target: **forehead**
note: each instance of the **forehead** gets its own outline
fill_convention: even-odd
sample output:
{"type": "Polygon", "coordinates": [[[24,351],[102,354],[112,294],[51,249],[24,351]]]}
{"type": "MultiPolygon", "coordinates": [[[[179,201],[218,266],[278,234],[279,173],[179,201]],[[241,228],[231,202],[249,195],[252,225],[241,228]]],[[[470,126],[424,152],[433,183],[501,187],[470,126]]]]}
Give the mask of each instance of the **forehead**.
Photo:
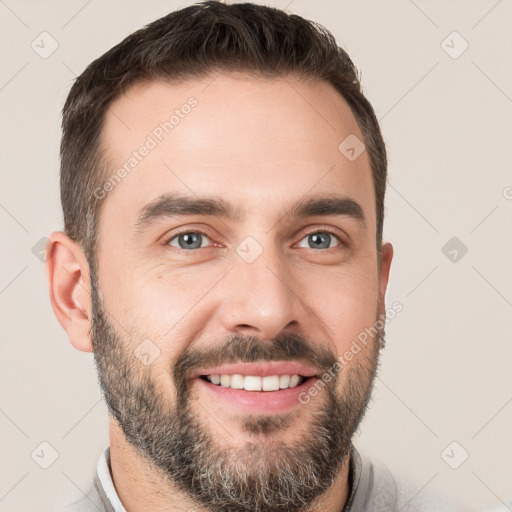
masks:
{"type": "Polygon", "coordinates": [[[252,212],[261,221],[268,219],[271,223],[280,213],[278,207],[284,203],[288,206],[309,194],[338,192],[361,203],[370,222],[375,217],[373,184],[368,155],[365,150],[356,160],[350,160],[338,148],[348,136],[364,140],[355,118],[343,97],[328,83],[317,81],[300,81],[293,77],[267,78],[228,74],[217,74],[178,83],[148,82],[135,85],[113,103],[106,114],[102,132],[102,142],[109,167],[102,187],[105,194],[100,227],[103,223],[114,224],[121,230],[134,225],[142,208],[163,194],[176,193],[189,195],[223,197],[240,211],[252,212]]]}

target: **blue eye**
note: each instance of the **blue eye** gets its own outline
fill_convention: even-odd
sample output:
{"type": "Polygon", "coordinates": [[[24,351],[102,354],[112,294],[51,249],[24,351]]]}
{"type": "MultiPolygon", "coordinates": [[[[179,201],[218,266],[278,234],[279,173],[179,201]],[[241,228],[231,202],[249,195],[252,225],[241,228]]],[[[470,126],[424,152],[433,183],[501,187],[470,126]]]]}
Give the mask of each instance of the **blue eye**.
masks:
{"type": "MultiPolygon", "coordinates": [[[[321,249],[327,249],[331,248],[330,243],[333,238],[337,239],[339,243],[336,245],[341,245],[341,241],[337,236],[332,233],[325,231],[320,231],[311,233],[306,236],[301,240],[307,240],[307,244],[309,241],[309,245],[304,248],[321,249]]],[[[303,245],[299,245],[300,247],[304,247],[303,245]]]]}
{"type": "MultiPolygon", "coordinates": [[[[203,248],[208,246],[209,237],[204,233],[200,231],[190,231],[186,232],[178,233],[168,240],[167,244],[178,249],[187,250],[191,250],[203,248]]],[[[299,247],[318,250],[319,249],[328,249],[343,245],[343,243],[337,235],[328,231],[317,231],[310,233],[303,238],[299,244],[299,247]],[[337,241],[337,245],[331,245],[333,241],[337,241]],[[303,245],[305,240],[306,245],[303,245]]]]}
{"type": "Polygon", "coordinates": [[[171,246],[186,250],[202,248],[202,243],[203,239],[209,239],[204,233],[191,231],[178,234],[171,238],[167,243],[171,246]],[[179,246],[173,245],[172,241],[177,239],[179,246]]]}

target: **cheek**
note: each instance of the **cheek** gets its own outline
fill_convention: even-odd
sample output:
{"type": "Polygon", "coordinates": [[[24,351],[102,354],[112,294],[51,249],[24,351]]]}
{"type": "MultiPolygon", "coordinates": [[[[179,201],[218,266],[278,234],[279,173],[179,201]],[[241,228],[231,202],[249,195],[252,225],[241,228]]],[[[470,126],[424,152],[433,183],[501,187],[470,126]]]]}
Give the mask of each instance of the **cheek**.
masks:
{"type": "Polygon", "coordinates": [[[116,286],[112,287],[109,302],[112,306],[112,314],[132,334],[133,339],[149,339],[157,345],[167,361],[175,359],[198,335],[204,327],[206,319],[207,295],[226,272],[216,272],[212,268],[180,270],[171,271],[167,268],[153,266],[150,270],[143,267],[135,268],[130,272],[123,275],[130,275],[131,279],[122,278],[118,274],[116,286]]]}
{"type": "Polygon", "coordinates": [[[318,272],[314,275],[309,275],[302,288],[304,301],[315,313],[322,322],[325,333],[332,341],[338,354],[342,354],[361,333],[375,324],[378,293],[378,285],[376,272],[351,269],[338,269],[333,272],[318,272]]]}

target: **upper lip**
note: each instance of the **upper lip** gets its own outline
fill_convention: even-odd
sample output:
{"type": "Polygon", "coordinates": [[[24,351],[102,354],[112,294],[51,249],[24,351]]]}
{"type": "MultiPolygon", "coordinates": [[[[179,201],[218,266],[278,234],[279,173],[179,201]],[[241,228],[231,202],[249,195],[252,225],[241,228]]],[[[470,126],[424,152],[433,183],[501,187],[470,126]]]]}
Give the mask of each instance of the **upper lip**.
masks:
{"type": "Polygon", "coordinates": [[[236,363],[201,369],[196,371],[192,376],[194,378],[201,376],[212,375],[228,375],[239,374],[243,376],[258,376],[263,377],[277,375],[297,375],[305,377],[311,377],[317,375],[319,372],[318,368],[300,363],[288,361],[264,361],[252,363],[236,363]]]}

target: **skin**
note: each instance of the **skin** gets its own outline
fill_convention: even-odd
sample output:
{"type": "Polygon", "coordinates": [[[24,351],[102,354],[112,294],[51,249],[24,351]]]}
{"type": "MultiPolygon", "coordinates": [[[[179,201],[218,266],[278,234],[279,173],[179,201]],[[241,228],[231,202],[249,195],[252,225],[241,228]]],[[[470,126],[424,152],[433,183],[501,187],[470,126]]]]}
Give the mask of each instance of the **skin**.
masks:
{"type": "MultiPolygon", "coordinates": [[[[337,148],[350,133],[364,139],[346,101],[328,83],[299,81],[295,78],[259,79],[241,74],[222,74],[175,84],[156,82],[137,84],[115,101],[106,115],[102,135],[114,173],[138,149],[157,126],[192,96],[199,103],[105,198],[100,222],[97,277],[105,308],[118,333],[126,338],[128,353],[148,337],[161,350],[150,371],[171,402],[176,395],[168,372],[177,358],[190,345],[200,349],[235,333],[270,341],[282,332],[299,332],[336,355],[344,354],[358,334],[375,324],[376,311],[383,312],[393,249],[387,242],[377,251],[375,198],[368,152],[350,162],[337,148]],[[197,195],[218,195],[239,208],[245,216],[242,221],[202,216],[162,219],[139,234],[134,228],[138,212],[153,199],[170,192],[197,195]],[[362,207],[365,224],[349,216],[322,216],[299,219],[282,217],[286,207],[311,194],[334,193],[353,199],[362,207]],[[177,237],[171,246],[165,243],[175,235],[177,228],[206,233],[202,248],[180,252],[177,237]],[[253,263],[246,263],[235,250],[248,235],[258,241],[264,251],[253,263]],[[335,234],[328,249],[309,248],[307,236],[331,228],[335,234]]],[[[54,232],[47,246],[47,273],[53,310],[74,348],[92,353],[91,326],[90,268],[81,248],[62,232],[54,232]]],[[[192,507],[189,498],[165,481],[157,470],[142,459],[125,438],[117,422],[111,416],[109,429],[113,478],[119,497],[129,512],[146,510],[179,511],[192,507]]],[[[191,411],[215,435],[227,437],[234,448],[242,448],[252,435],[242,429],[241,411],[213,401],[196,385],[191,411]]],[[[286,428],[264,438],[269,447],[278,440],[292,445],[307,431],[315,411],[326,399],[322,390],[306,405],[295,408],[296,419],[286,428]]],[[[327,489],[317,510],[339,512],[348,497],[347,464],[345,460],[333,485],[327,489]]],[[[341,373],[337,393],[344,393],[347,373],[341,373]]],[[[371,357],[366,346],[360,355],[371,357]]]]}

